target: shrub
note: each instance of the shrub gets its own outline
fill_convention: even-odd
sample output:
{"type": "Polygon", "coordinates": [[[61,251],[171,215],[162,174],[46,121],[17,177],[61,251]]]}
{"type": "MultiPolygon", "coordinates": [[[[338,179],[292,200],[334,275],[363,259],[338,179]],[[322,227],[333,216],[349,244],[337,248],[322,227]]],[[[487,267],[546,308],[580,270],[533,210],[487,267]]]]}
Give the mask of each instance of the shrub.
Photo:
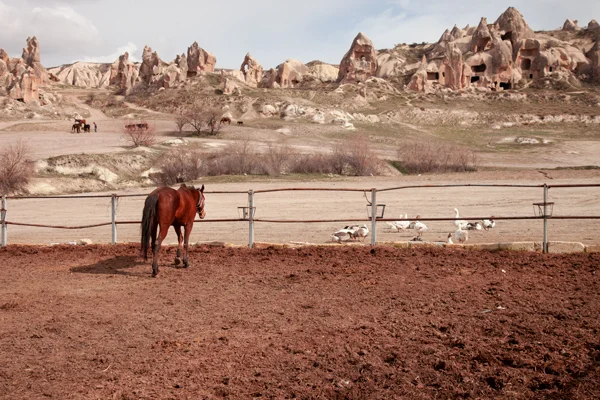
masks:
{"type": "Polygon", "coordinates": [[[399,161],[392,164],[402,172],[410,174],[428,173],[435,172],[439,173],[450,172],[464,172],[476,170],[476,154],[471,150],[464,147],[450,144],[429,142],[418,142],[404,145],[397,150],[399,161]]]}
{"type": "Polygon", "coordinates": [[[20,141],[13,145],[10,145],[5,149],[0,152],[0,194],[12,194],[18,192],[26,192],[28,183],[33,175],[34,170],[32,161],[29,158],[29,149],[25,142],[20,141]]]}
{"type": "Polygon", "coordinates": [[[136,147],[141,146],[151,146],[157,143],[157,139],[156,128],[154,124],[150,124],[146,121],[141,121],[138,123],[133,123],[129,122],[124,125],[123,131],[127,139],[132,145],[136,147]]]}
{"type": "Polygon", "coordinates": [[[191,125],[197,135],[201,135],[203,126],[207,126],[209,134],[214,135],[220,130],[220,118],[222,111],[217,108],[209,108],[195,107],[185,112],[185,116],[187,123],[191,125]]]}
{"type": "Polygon", "coordinates": [[[177,129],[180,134],[182,133],[184,128],[189,122],[188,117],[183,113],[178,113],[175,118],[175,122],[177,129]]]}
{"type": "Polygon", "coordinates": [[[203,159],[203,153],[198,150],[193,150],[181,148],[177,148],[165,153],[157,159],[153,166],[161,171],[157,173],[151,174],[150,178],[155,184],[169,186],[178,183],[188,182],[197,179],[202,175],[203,159]]]}

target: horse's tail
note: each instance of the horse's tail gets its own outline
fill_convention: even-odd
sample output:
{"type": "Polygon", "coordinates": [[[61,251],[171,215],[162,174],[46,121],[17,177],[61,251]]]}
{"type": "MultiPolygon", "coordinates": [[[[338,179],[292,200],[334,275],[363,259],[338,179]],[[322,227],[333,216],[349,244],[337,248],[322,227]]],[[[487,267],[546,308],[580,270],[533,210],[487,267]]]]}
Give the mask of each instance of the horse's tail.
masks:
{"type": "Polygon", "coordinates": [[[151,230],[154,223],[155,225],[157,207],[158,203],[158,194],[152,194],[146,198],[143,212],[143,216],[141,226],[141,256],[147,261],[148,247],[150,246],[151,230]]]}

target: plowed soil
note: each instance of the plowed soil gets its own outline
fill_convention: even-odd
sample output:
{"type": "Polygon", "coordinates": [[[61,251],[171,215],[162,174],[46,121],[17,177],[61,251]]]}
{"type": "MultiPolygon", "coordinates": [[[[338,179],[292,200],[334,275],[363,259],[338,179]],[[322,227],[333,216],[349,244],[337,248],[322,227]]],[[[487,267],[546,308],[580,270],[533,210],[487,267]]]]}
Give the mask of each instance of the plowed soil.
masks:
{"type": "Polygon", "coordinates": [[[523,399],[588,399],[600,397],[600,295],[598,273],[600,254],[547,255],[535,253],[489,252],[444,248],[410,249],[351,247],[262,248],[196,247],[191,254],[192,267],[186,269],[170,266],[175,250],[164,250],[159,277],[150,278],[151,266],[139,258],[137,245],[62,247],[11,246],[0,250],[0,399],[162,399],[271,398],[430,399],[434,398],[523,399]]]}

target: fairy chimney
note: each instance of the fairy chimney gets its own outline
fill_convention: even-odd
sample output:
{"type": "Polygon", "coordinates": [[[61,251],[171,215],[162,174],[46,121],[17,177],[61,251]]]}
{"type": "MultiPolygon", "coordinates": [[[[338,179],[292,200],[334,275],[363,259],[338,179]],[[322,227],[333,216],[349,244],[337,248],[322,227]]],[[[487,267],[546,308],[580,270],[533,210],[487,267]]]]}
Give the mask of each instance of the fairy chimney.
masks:
{"type": "Polygon", "coordinates": [[[357,35],[352,44],[350,49],[345,55],[341,61],[338,77],[338,81],[343,83],[354,82],[362,82],[371,77],[376,75],[377,65],[376,53],[372,41],[365,35],[362,32],[357,35]]]}

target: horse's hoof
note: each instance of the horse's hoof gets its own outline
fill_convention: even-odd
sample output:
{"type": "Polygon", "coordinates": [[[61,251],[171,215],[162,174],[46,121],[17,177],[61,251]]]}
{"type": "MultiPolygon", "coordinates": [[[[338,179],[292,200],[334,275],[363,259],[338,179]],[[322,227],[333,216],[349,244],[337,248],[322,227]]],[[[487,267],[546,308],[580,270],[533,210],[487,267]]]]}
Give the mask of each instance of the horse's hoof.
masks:
{"type": "Polygon", "coordinates": [[[175,264],[176,266],[180,264],[181,264],[181,259],[179,258],[175,258],[174,262],[174,266],[175,264]]]}
{"type": "Polygon", "coordinates": [[[192,264],[188,263],[184,263],[183,268],[190,268],[188,267],[192,264]]]}

